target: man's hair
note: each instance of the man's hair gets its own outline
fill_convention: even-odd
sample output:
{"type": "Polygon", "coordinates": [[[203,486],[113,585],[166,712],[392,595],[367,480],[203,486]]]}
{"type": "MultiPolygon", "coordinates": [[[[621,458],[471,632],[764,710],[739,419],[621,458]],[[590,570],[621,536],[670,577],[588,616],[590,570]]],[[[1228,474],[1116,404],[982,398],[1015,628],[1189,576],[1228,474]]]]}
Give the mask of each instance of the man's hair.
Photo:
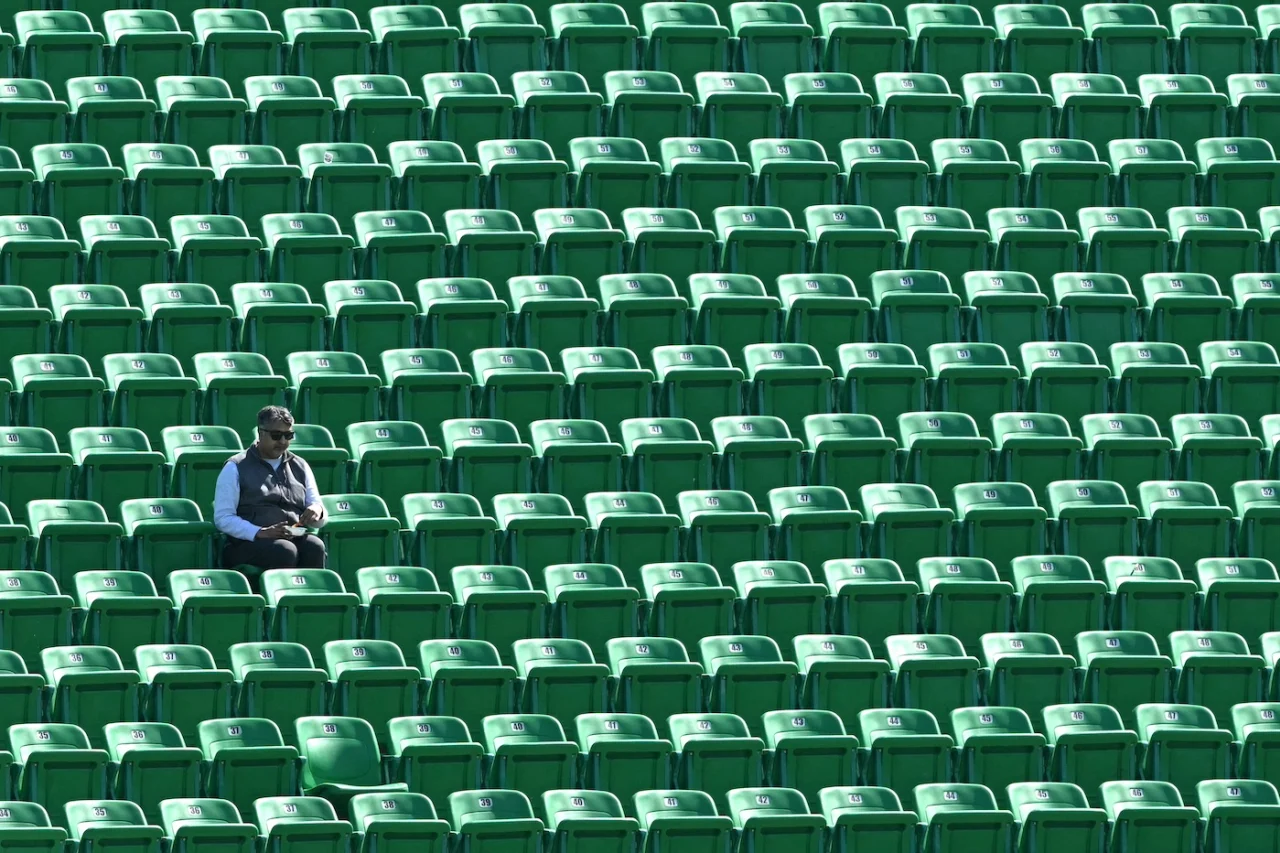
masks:
{"type": "Polygon", "coordinates": [[[290,424],[294,423],[294,418],[289,409],[282,406],[270,405],[262,408],[257,415],[257,426],[262,429],[274,422],[282,422],[290,424]]]}

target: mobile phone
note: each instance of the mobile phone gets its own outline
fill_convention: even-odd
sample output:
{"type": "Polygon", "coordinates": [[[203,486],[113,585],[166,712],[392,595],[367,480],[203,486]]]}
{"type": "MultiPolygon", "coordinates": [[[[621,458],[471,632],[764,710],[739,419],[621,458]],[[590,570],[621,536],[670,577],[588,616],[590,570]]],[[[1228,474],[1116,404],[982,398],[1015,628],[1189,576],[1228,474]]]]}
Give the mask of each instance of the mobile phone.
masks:
{"type": "Polygon", "coordinates": [[[307,534],[307,529],[300,526],[291,526],[286,528],[290,535],[294,537],[300,537],[307,534]]]}

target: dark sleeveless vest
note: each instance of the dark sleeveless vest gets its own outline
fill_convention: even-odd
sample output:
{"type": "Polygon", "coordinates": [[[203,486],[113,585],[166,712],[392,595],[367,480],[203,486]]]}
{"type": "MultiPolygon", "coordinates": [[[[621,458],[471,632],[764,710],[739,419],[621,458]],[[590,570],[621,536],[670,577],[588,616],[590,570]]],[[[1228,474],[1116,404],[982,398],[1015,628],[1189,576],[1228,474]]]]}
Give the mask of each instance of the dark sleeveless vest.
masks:
{"type": "Polygon", "coordinates": [[[295,525],[306,507],[305,472],[302,461],[290,452],[286,451],[278,468],[273,470],[270,464],[259,455],[255,444],[230,460],[237,466],[240,490],[237,515],[260,527],[270,526],[284,520],[295,525]]]}

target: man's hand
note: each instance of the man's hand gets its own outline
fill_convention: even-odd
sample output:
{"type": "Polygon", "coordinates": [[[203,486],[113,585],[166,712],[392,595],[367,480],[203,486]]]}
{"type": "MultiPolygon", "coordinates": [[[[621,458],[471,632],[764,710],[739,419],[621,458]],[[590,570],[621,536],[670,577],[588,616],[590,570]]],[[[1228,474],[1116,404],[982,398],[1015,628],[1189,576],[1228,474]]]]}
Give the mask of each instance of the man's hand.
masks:
{"type": "Polygon", "coordinates": [[[286,522],[280,522],[273,525],[260,528],[255,538],[260,539],[288,539],[293,537],[289,530],[290,525],[286,522]]]}
{"type": "Polygon", "coordinates": [[[300,526],[308,527],[313,526],[319,522],[323,516],[323,505],[318,502],[307,507],[302,514],[299,521],[300,526]]]}

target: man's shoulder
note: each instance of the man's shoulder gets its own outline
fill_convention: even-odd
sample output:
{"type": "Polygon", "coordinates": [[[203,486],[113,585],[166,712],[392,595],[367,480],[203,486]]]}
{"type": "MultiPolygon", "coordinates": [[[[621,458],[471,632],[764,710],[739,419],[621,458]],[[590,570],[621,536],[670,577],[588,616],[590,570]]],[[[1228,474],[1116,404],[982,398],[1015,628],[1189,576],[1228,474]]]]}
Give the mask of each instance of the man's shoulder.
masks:
{"type": "Polygon", "coordinates": [[[248,450],[243,450],[228,458],[226,465],[237,467],[248,458],[248,450]]]}

